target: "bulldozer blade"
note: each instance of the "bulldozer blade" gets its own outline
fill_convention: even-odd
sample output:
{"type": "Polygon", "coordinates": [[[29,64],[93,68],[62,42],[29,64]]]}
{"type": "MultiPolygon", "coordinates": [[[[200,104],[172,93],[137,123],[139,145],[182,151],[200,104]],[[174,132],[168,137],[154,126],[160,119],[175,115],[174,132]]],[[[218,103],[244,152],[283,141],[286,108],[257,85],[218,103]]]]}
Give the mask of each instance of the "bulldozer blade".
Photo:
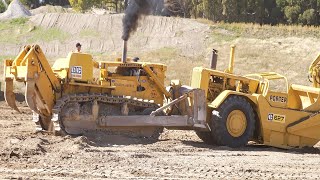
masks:
{"type": "Polygon", "coordinates": [[[5,95],[5,100],[8,105],[9,106],[15,110],[20,113],[20,111],[17,107],[15,99],[16,101],[15,95],[13,91],[13,79],[6,79],[5,84],[5,90],[4,97],[5,95]]]}
{"type": "Polygon", "coordinates": [[[36,105],[36,101],[35,88],[35,81],[33,80],[31,80],[27,82],[26,85],[25,99],[27,104],[31,110],[32,110],[36,113],[40,115],[41,114],[36,105]]]}

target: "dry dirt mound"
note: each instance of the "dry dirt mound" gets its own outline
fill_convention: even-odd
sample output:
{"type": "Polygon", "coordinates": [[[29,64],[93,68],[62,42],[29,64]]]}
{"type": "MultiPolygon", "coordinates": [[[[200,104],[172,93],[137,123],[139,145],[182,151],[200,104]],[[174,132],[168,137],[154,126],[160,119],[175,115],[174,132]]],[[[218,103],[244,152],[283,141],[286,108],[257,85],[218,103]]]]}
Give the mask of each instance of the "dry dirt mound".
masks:
{"type": "Polygon", "coordinates": [[[71,9],[73,8],[66,8],[59,6],[45,5],[47,6],[41,6],[35,9],[30,10],[30,12],[34,15],[44,13],[70,13],[75,12],[71,9]]]}
{"type": "Polygon", "coordinates": [[[9,5],[7,9],[4,13],[0,14],[0,19],[9,19],[23,17],[31,16],[31,15],[30,11],[25,8],[21,3],[19,0],[13,0],[9,5]]]}
{"type": "MultiPolygon", "coordinates": [[[[85,14],[49,13],[47,14],[38,14],[30,18],[30,21],[36,25],[46,29],[55,28],[70,34],[71,38],[66,42],[54,42],[54,46],[52,43],[40,43],[49,55],[55,54],[53,55],[61,54],[65,55],[68,51],[73,50],[75,43],[81,39],[84,50],[93,52],[110,54],[116,52],[121,52],[122,44],[121,36],[122,30],[122,14],[103,15],[85,14]]],[[[181,49],[184,54],[192,56],[196,56],[206,51],[206,35],[209,30],[209,26],[190,19],[159,17],[150,16],[141,21],[141,25],[129,41],[129,52],[142,51],[144,52],[157,49],[164,47],[175,47],[181,49]]]]}

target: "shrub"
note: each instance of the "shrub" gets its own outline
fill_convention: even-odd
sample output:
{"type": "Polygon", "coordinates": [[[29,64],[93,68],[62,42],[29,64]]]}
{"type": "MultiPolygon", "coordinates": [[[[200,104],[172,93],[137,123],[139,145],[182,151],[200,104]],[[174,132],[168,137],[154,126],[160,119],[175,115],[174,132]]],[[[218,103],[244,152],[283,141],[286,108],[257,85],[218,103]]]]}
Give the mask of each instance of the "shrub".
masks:
{"type": "Polygon", "coordinates": [[[0,1],[0,13],[3,13],[6,9],[6,8],[2,1],[0,1]]]}
{"type": "Polygon", "coordinates": [[[39,0],[20,0],[20,2],[31,9],[35,8],[39,6],[39,0]]]}
{"type": "Polygon", "coordinates": [[[305,11],[304,12],[303,14],[299,16],[299,22],[303,24],[304,25],[312,25],[316,24],[316,11],[313,9],[309,9],[305,11]]]}
{"type": "Polygon", "coordinates": [[[301,10],[300,6],[287,6],[284,8],[284,12],[285,16],[286,17],[289,24],[293,24],[298,22],[299,15],[301,10]]]}
{"type": "Polygon", "coordinates": [[[83,12],[89,9],[95,5],[96,1],[94,0],[69,0],[70,4],[74,10],[81,12],[83,12]]]}

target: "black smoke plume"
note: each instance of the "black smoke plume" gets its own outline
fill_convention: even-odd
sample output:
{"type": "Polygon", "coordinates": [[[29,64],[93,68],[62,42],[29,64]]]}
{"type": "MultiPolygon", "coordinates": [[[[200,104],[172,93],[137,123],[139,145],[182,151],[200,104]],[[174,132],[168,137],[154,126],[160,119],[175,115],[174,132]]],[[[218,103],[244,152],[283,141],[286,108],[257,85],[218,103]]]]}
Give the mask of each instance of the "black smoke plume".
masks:
{"type": "Polygon", "coordinates": [[[122,21],[123,23],[123,30],[122,39],[125,41],[127,41],[130,37],[131,34],[137,30],[139,24],[138,23],[139,19],[144,15],[146,15],[150,14],[151,10],[151,4],[150,0],[130,0],[126,10],[125,11],[125,15],[122,21]]]}

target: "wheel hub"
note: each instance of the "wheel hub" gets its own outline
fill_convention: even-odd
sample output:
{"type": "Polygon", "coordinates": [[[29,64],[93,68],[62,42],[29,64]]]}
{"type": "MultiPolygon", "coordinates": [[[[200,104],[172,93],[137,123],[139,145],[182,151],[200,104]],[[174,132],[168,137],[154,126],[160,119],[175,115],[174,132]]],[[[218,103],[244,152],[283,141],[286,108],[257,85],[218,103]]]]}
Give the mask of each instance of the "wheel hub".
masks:
{"type": "Polygon", "coordinates": [[[240,137],[245,131],[247,126],[247,122],[245,114],[242,111],[238,110],[234,110],[228,115],[227,120],[227,129],[231,136],[232,135],[234,137],[240,137]]]}

